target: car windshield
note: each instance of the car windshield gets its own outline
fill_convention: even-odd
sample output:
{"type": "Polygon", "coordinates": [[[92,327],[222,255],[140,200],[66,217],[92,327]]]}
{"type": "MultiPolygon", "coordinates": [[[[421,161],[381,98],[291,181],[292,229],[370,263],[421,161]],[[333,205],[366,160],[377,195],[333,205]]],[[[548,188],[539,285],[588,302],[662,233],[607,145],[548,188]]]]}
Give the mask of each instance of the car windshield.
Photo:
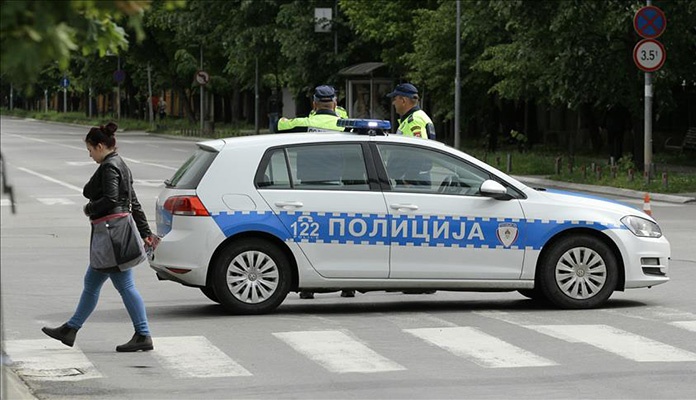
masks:
{"type": "Polygon", "coordinates": [[[187,189],[195,189],[205,173],[218,153],[207,149],[199,148],[176,172],[171,179],[165,181],[166,186],[170,188],[187,189]]]}

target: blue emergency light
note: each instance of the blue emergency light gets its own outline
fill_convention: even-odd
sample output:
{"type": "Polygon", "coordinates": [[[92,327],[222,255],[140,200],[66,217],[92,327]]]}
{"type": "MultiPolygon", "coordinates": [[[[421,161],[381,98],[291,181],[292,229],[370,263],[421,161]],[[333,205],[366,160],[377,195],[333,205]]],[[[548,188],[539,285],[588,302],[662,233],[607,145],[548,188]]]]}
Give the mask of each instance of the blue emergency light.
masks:
{"type": "Polygon", "coordinates": [[[351,132],[359,134],[374,136],[379,135],[387,135],[391,127],[390,121],[386,120],[364,119],[339,119],[337,122],[337,126],[344,128],[346,132],[351,132]]]}

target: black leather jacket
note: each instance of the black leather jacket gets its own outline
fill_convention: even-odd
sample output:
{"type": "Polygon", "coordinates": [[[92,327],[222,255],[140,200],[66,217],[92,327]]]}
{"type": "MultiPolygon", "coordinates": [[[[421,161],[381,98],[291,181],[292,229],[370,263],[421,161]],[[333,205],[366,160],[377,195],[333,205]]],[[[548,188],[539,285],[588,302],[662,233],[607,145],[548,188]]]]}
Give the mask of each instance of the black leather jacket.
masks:
{"type": "Polygon", "coordinates": [[[132,174],[123,160],[117,153],[113,152],[107,155],[84,187],[83,196],[90,200],[83,210],[93,220],[112,214],[129,212],[129,202],[128,187],[131,187],[131,211],[139,231],[141,237],[145,238],[152,234],[145,215],[132,187],[132,174]]]}

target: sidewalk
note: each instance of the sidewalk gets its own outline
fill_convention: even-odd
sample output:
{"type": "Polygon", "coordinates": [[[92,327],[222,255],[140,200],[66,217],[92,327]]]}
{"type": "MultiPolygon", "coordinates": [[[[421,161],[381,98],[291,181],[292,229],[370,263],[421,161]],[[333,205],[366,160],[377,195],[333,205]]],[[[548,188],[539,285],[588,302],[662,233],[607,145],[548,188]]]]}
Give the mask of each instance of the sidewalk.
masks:
{"type": "Polygon", "coordinates": [[[1,398],[4,400],[35,400],[37,399],[31,392],[28,387],[15,373],[9,365],[2,365],[2,389],[1,398]]]}

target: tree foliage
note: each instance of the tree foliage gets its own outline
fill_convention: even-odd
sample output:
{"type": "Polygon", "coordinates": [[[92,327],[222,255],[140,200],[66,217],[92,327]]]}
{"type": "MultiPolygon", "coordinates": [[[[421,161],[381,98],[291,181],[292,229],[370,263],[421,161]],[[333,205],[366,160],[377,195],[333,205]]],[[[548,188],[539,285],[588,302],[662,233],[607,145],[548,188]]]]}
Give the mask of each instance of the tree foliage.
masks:
{"type": "MultiPolygon", "coordinates": [[[[191,98],[198,89],[191,76],[200,66],[201,52],[212,79],[206,90],[224,96],[254,89],[257,71],[265,96],[285,86],[299,95],[322,83],[342,85],[338,70],[364,61],[384,61],[395,80],[412,80],[424,92],[429,112],[441,122],[454,119],[454,87],[457,1],[447,0],[255,0],[200,1],[138,0],[71,1],[67,2],[2,0],[0,41],[3,82],[37,82],[37,88],[49,85],[57,74],[67,72],[77,86],[107,92],[112,85],[113,59],[101,59],[106,53],[121,54],[135,91],[144,88],[146,67],[151,66],[155,90],[174,89],[184,96],[189,117],[196,113],[191,98]],[[317,6],[339,10],[333,17],[331,33],[315,33],[314,10],[317,6]]],[[[631,25],[636,10],[645,5],[643,0],[461,0],[461,73],[463,120],[472,126],[490,118],[500,102],[545,104],[577,110],[589,107],[600,111],[618,103],[640,116],[644,74],[633,65],[632,50],[639,39],[631,25]]],[[[687,0],[657,0],[653,3],[665,12],[669,24],[660,39],[668,51],[664,68],[653,74],[658,114],[675,106],[675,90],[694,90],[696,63],[696,1],[687,0]]]]}

